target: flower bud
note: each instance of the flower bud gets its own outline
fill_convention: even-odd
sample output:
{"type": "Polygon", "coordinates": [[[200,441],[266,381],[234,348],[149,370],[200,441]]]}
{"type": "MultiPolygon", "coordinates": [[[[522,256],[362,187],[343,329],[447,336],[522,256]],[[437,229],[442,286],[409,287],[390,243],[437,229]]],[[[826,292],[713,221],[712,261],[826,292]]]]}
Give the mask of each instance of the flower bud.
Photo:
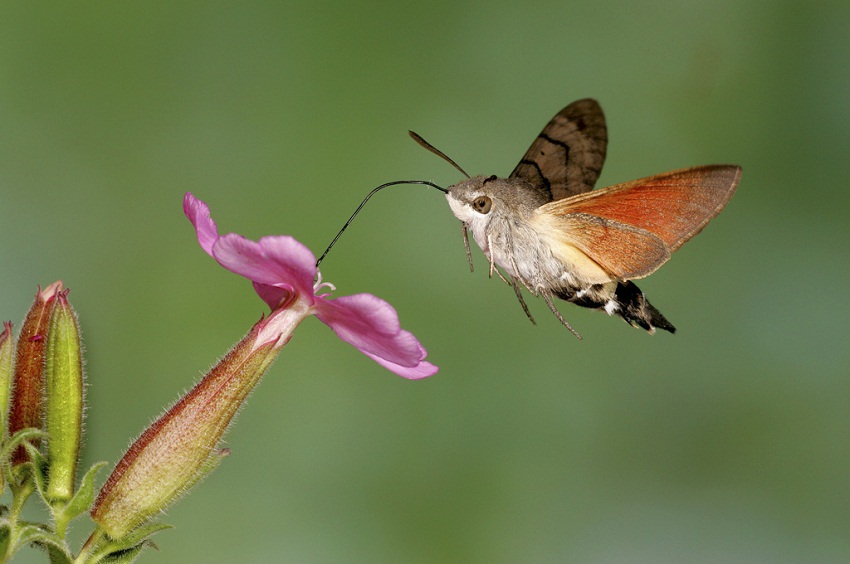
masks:
{"type": "MultiPolygon", "coordinates": [[[[43,413],[43,386],[44,354],[49,317],[55,302],[55,294],[62,290],[62,281],[57,281],[36,294],[36,298],[23,323],[17,344],[13,381],[12,399],[9,417],[9,435],[26,428],[41,428],[43,413]]],[[[16,464],[28,461],[28,456],[24,447],[18,447],[12,461],[16,464]]]]}
{"type": "Polygon", "coordinates": [[[80,335],[75,312],[67,301],[67,290],[56,294],[56,304],[51,313],[47,338],[44,373],[46,405],[45,429],[48,435],[47,454],[49,480],[46,495],[49,500],[69,501],[73,495],[82,430],[83,398],[83,373],[80,335]]]}
{"type": "Polygon", "coordinates": [[[256,324],[246,336],[196,385],[143,433],[128,450],[102,488],[92,509],[91,516],[111,538],[118,540],[160,512],[217,465],[225,453],[216,448],[233,417],[297,326],[310,313],[308,304],[298,301],[284,309],[278,310],[256,324]]]}
{"type": "Polygon", "coordinates": [[[8,408],[11,391],[13,364],[13,350],[14,342],[12,332],[12,322],[3,322],[4,328],[0,335],[0,413],[4,425],[6,425],[8,418],[8,408]]]}

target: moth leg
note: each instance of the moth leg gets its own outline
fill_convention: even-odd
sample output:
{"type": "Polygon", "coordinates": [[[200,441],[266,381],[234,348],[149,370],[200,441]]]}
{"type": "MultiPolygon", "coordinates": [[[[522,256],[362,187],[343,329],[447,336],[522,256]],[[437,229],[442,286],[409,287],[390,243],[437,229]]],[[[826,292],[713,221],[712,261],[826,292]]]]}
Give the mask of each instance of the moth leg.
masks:
{"type": "Polygon", "coordinates": [[[489,261],[489,270],[488,277],[492,278],[493,274],[496,269],[492,251],[491,252],[492,247],[490,237],[488,233],[487,238],[487,244],[488,250],[486,254],[489,261]]]}
{"type": "Polygon", "coordinates": [[[503,282],[504,282],[508,285],[513,285],[512,282],[505,278],[504,276],[498,268],[497,267],[494,271],[503,282]]]}
{"type": "Polygon", "coordinates": [[[549,308],[562,324],[572,333],[580,340],[584,340],[583,339],[580,334],[574,329],[571,326],[563,317],[554,305],[549,294],[546,292],[542,292],[543,298],[549,308]]]}
{"type": "Polygon", "coordinates": [[[461,222],[462,230],[462,235],[464,243],[466,254],[471,273],[475,271],[474,270],[471,253],[468,235],[468,228],[467,223],[461,222]]]}
{"type": "MultiPolygon", "coordinates": [[[[531,293],[536,296],[537,293],[524,278],[515,276],[511,279],[521,282],[524,287],[531,293]]],[[[513,254],[511,254],[511,262],[513,269],[515,273],[519,273],[519,268],[516,263],[515,258],[513,254]]]]}
{"type": "Polygon", "coordinates": [[[517,283],[519,280],[515,277],[512,276],[509,284],[513,287],[516,296],[526,315],[532,324],[536,325],[536,321],[531,314],[522,296],[520,287],[517,283]]]}

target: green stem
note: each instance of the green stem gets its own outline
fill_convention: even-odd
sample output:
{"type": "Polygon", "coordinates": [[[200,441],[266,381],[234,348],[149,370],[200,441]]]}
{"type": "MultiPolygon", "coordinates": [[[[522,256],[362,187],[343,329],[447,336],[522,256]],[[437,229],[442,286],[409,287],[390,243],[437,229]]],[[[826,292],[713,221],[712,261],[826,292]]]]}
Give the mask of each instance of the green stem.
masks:
{"type": "Polygon", "coordinates": [[[69,520],[68,516],[64,510],[67,505],[64,501],[58,501],[50,504],[50,508],[52,513],[55,526],[55,532],[60,539],[65,540],[65,537],[69,520]]]}
{"type": "Polygon", "coordinates": [[[14,480],[10,480],[10,487],[12,491],[13,497],[12,503],[10,507],[8,519],[9,525],[9,537],[5,553],[1,561],[6,562],[10,560],[14,553],[18,538],[18,519],[25,503],[29,497],[35,490],[35,485],[32,476],[26,475],[18,485],[14,480]]]}
{"type": "MultiPolygon", "coordinates": [[[[73,562],[75,564],[80,564],[91,561],[89,559],[93,556],[93,552],[104,535],[104,531],[98,526],[89,537],[81,549],[80,552],[73,562]]],[[[92,562],[96,562],[98,560],[91,560],[92,562]]]]}

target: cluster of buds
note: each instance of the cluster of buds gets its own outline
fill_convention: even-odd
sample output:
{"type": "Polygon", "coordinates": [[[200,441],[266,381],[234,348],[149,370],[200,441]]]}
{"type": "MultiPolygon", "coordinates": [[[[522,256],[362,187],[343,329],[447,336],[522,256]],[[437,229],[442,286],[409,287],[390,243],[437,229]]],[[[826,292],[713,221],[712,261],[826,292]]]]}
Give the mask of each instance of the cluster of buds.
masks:
{"type": "Polygon", "coordinates": [[[2,474],[12,490],[13,502],[3,523],[5,543],[1,545],[5,562],[23,543],[36,542],[50,547],[56,555],[66,554],[64,535],[68,521],[85,510],[91,501],[93,473],[79,492],[76,488],[76,474],[82,435],[84,382],[82,349],[77,318],[60,280],[37,292],[35,300],[26,316],[17,339],[13,335],[11,322],[5,322],[0,338],[0,411],[3,423],[2,474]],[[34,491],[38,492],[52,513],[55,528],[35,527],[17,518],[25,501],[34,491]]]}
{"type": "MultiPolygon", "coordinates": [[[[7,434],[13,436],[29,429],[43,430],[47,437],[45,452],[47,487],[44,495],[52,502],[67,502],[73,497],[77,464],[82,433],[83,399],[83,373],[82,350],[77,319],[67,297],[68,291],[59,280],[37,293],[35,301],[26,316],[12,354],[13,341],[10,323],[6,323],[0,342],[0,374],[2,378],[2,409],[7,421],[7,434]]],[[[22,444],[13,450],[12,465],[17,468],[31,461],[30,449],[22,444]]],[[[39,444],[38,438],[28,441],[33,447],[39,444]]]]}

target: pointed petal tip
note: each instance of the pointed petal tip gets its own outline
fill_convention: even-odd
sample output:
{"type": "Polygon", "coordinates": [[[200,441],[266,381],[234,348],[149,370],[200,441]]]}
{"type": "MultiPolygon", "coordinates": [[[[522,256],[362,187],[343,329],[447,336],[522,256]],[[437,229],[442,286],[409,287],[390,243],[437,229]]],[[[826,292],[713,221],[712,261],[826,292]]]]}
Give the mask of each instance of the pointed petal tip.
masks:
{"type": "Polygon", "coordinates": [[[199,199],[195,198],[191,192],[187,192],[184,196],[183,203],[183,207],[184,213],[195,228],[199,244],[206,253],[212,256],[212,249],[214,244],[218,238],[218,233],[216,224],[212,218],[208,207],[206,203],[199,199]]]}
{"type": "Polygon", "coordinates": [[[62,280],[58,280],[48,285],[43,291],[39,286],[38,292],[38,296],[41,300],[46,301],[54,297],[60,293],[64,291],[64,285],[62,280]]]}

